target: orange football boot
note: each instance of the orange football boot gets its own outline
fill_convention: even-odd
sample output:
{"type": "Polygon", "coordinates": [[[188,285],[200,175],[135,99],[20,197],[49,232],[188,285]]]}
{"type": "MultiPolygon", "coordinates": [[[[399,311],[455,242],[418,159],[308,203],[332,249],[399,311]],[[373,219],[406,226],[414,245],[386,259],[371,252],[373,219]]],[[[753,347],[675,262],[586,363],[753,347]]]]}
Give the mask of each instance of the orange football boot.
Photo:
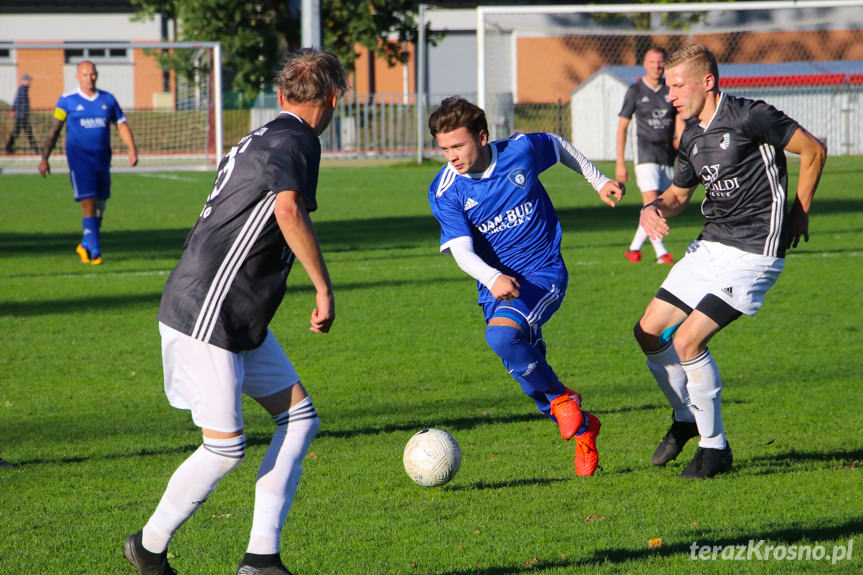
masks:
{"type": "Polygon", "coordinates": [[[556,419],[559,426],[562,438],[566,440],[571,439],[582,425],[583,421],[583,415],[580,408],[581,398],[577,393],[567,390],[568,391],[560,395],[551,401],[551,413],[556,419]]]}
{"type": "Polygon", "coordinates": [[[574,458],[574,462],[577,475],[582,476],[589,476],[594,473],[598,465],[598,454],[596,444],[596,439],[599,433],[601,426],[600,420],[594,415],[590,413],[585,413],[588,423],[588,429],[581,434],[575,436],[575,441],[576,445],[574,458]]]}

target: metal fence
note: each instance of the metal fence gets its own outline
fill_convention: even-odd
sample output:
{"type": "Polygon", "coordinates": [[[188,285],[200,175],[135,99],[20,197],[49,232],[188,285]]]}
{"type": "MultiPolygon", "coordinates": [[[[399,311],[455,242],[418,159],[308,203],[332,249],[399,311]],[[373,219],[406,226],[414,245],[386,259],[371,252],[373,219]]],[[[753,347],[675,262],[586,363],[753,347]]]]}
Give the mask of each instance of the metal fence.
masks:
{"type": "MultiPolygon", "coordinates": [[[[323,154],[327,157],[364,159],[385,158],[416,158],[419,136],[423,141],[423,155],[427,157],[436,154],[436,145],[426,126],[429,114],[436,109],[437,104],[424,106],[425,112],[421,128],[421,137],[418,133],[416,101],[414,94],[374,94],[370,95],[349,95],[340,102],[330,126],[321,137],[323,154]]],[[[542,131],[556,133],[569,138],[569,101],[556,104],[526,104],[508,106],[505,117],[501,118],[507,132],[517,131],[528,132],[542,131]]],[[[273,95],[267,95],[258,99],[258,105],[250,110],[249,129],[253,129],[271,120],[279,111],[273,95]]],[[[430,95],[429,101],[440,102],[442,95],[430,95]]],[[[465,95],[469,100],[473,95],[465,95]]]]}

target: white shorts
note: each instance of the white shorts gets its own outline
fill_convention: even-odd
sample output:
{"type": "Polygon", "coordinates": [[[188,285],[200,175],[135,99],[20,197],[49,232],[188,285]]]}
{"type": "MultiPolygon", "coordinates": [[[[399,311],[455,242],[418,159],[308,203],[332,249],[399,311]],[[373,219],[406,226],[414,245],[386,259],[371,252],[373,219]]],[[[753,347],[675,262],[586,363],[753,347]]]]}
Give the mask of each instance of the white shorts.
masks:
{"type": "Polygon", "coordinates": [[[674,172],[673,166],[667,166],[654,163],[645,163],[635,165],[636,182],[639,189],[642,193],[652,191],[664,192],[672,183],[674,172]]]}
{"type": "Polygon", "coordinates": [[[761,307],[766,293],[776,282],[784,268],[784,259],[746,252],[736,248],[710,241],[695,240],[688,246],[685,256],[673,266],[661,287],[675,296],[694,310],[705,295],[712,294],[742,313],[751,316],[761,307]]]}
{"type": "Polygon", "coordinates": [[[268,330],[264,343],[255,349],[236,353],[202,342],[160,323],[159,328],[161,336],[165,392],[171,405],[180,409],[191,410],[193,421],[198,427],[221,432],[233,432],[244,428],[241,400],[243,392],[253,398],[265,397],[292,386],[301,380],[273,334],[268,330]]]}

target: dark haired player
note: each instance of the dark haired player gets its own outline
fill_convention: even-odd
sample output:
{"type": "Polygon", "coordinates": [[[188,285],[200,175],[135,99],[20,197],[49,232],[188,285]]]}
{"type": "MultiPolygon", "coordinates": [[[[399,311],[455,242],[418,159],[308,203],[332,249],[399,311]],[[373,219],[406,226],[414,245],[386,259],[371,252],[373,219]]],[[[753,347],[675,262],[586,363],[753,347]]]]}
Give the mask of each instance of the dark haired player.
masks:
{"type": "Polygon", "coordinates": [[[580,397],[562,384],[545,359],[546,345],[542,338],[542,327],[561,306],[568,285],[568,273],[561,254],[561,228],[554,207],[538,176],[558,162],[583,175],[598,193],[602,201],[612,206],[624,196],[623,186],[601,174],[580,152],[556,135],[544,133],[516,134],[509,139],[490,142],[484,110],[461,98],[447,98],[430,117],[429,127],[448,163],[442,168],[429,187],[429,203],[441,227],[441,252],[450,252],[463,271],[477,280],[478,300],[486,321],[486,341],[542,413],[556,421],[563,439],[575,438],[575,469],[579,476],[593,475],[599,461],[595,443],[601,424],[593,414],[582,412],[580,397]]]}

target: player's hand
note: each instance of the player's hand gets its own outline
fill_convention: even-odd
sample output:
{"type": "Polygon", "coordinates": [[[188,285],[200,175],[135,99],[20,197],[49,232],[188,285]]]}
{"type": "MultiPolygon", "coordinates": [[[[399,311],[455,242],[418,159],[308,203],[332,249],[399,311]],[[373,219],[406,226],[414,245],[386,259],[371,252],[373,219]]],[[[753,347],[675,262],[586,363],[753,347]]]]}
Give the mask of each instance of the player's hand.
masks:
{"type": "Polygon", "coordinates": [[[47,159],[42,159],[39,164],[38,169],[39,173],[44,179],[50,172],[50,167],[47,159]]]}
{"type": "Polygon", "coordinates": [[[809,218],[808,213],[804,212],[800,205],[795,200],[790,215],[789,229],[790,231],[789,242],[791,248],[796,248],[802,235],[804,242],[809,242],[809,218]]]}
{"type": "Polygon", "coordinates": [[[617,164],[615,170],[615,179],[621,182],[625,182],[629,181],[629,175],[628,170],[625,163],[617,164]]]}
{"type": "Polygon", "coordinates": [[[310,323],[311,323],[310,330],[317,333],[328,333],[335,318],[335,312],[334,297],[332,292],[316,292],[316,308],[312,311],[310,323]]]}
{"type": "Polygon", "coordinates": [[[666,219],[663,215],[660,207],[662,202],[654,202],[642,208],[639,220],[639,223],[648,235],[651,240],[655,240],[660,239],[668,235],[669,231],[669,227],[666,219]]]}
{"type": "Polygon", "coordinates": [[[503,274],[502,273],[495,281],[491,287],[491,294],[498,300],[507,300],[519,297],[520,293],[520,286],[516,278],[503,274]]]}
{"type": "Polygon", "coordinates": [[[134,167],[136,166],[138,162],[138,158],[137,153],[133,151],[134,152],[129,152],[129,165],[130,167],[134,167]]]}
{"type": "Polygon", "coordinates": [[[605,203],[614,208],[616,204],[621,201],[625,194],[625,187],[623,183],[613,180],[609,180],[602,188],[599,192],[600,199],[605,203]]]}

